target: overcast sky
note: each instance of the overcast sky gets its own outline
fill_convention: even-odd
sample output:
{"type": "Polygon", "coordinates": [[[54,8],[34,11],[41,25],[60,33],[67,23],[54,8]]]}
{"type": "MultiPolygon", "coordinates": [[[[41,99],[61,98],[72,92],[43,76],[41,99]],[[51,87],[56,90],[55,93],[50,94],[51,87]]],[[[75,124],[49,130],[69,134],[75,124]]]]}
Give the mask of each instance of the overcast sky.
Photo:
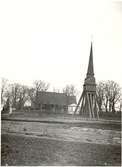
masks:
{"type": "Polygon", "coordinates": [[[67,84],[74,84],[80,92],[86,75],[90,51],[91,39],[93,42],[93,53],[95,77],[97,82],[103,80],[114,80],[122,86],[122,1],[113,1],[75,0],[21,0],[9,1],[4,0],[0,2],[0,67],[0,76],[8,79],[12,82],[19,82],[28,85],[32,85],[33,81],[39,79],[51,83],[50,91],[54,88],[61,89],[67,84]]]}

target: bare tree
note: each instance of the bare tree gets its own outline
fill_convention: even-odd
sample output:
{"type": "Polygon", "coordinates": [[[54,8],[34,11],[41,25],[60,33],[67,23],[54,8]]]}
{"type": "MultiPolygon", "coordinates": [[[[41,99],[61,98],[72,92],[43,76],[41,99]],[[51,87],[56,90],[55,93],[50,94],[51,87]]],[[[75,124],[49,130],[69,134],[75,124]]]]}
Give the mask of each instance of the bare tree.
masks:
{"type": "Polygon", "coordinates": [[[1,95],[1,100],[3,105],[3,109],[4,111],[10,107],[10,105],[13,105],[13,101],[15,101],[15,96],[13,96],[13,92],[15,92],[13,88],[14,88],[12,83],[11,85],[10,83],[9,85],[8,80],[4,79],[2,80],[1,95]]]}
{"type": "Polygon", "coordinates": [[[20,85],[18,92],[18,97],[17,108],[19,109],[23,109],[24,105],[26,101],[26,99],[27,101],[29,96],[28,95],[28,87],[23,85],[20,85]]]}
{"type": "Polygon", "coordinates": [[[11,104],[13,108],[18,108],[17,104],[19,100],[19,94],[20,88],[20,84],[16,83],[12,84],[10,84],[9,87],[9,92],[10,100],[12,104],[11,104]]]}
{"type": "Polygon", "coordinates": [[[109,111],[115,112],[115,107],[116,103],[120,100],[121,96],[121,91],[120,87],[116,82],[112,81],[108,81],[107,83],[108,87],[108,91],[109,101],[109,111]]]}
{"type": "Polygon", "coordinates": [[[9,99],[9,102],[12,107],[13,108],[18,109],[22,109],[24,106],[24,104],[28,97],[28,93],[27,89],[28,90],[27,86],[26,86],[16,83],[12,84],[8,84],[8,88],[5,94],[6,99],[9,99]]]}
{"type": "Polygon", "coordinates": [[[110,94],[109,96],[109,88],[110,90],[109,85],[107,82],[104,82],[104,97],[105,95],[104,101],[105,111],[108,112],[108,110],[109,98],[110,94]]]}
{"type": "Polygon", "coordinates": [[[28,94],[31,101],[33,105],[37,107],[38,105],[38,96],[39,92],[43,92],[41,91],[46,92],[48,90],[50,85],[48,85],[50,84],[40,80],[36,80],[33,85],[33,87],[28,89],[28,94]]]}
{"type": "Polygon", "coordinates": [[[54,88],[53,87],[53,92],[58,93],[60,93],[60,89],[54,88]]]}
{"type": "Polygon", "coordinates": [[[49,83],[43,82],[45,81],[37,80],[34,82],[34,90],[35,88],[36,92],[43,91],[45,92],[46,91],[49,89],[49,83]]]}
{"type": "Polygon", "coordinates": [[[8,80],[4,78],[2,78],[1,81],[1,102],[2,106],[4,106],[6,102],[7,98],[6,100],[6,95],[5,95],[7,90],[8,84],[8,80]]]}
{"type": "Polygon", "coordinates": [[[105,99],[105,92],[104,88],[105,86],[104,82],[99,82],[97,85],[96,89],[97,91],[97,100],[99,108],[99,111],[102,111],[102,106],[105,99]]]}
{"type": "Polygon", "coordinates": [[[122,110],[122,99],[120,99],[119,108],[120,113],[122,110]]]}
{"type": "Polygon", "coordinates": [[[105,82],[100,82],[97,86],[98,103],[100,110],[102,105],[103,104],[105,108],[106,113],[107,112],[109,111],[111,112],[115,112],[115,107],[116,103],[118,103],[121,96],[121,91],[120,87],[116,82],[112,81],[103,81],[105,82]]]}
{"type": "Polygon", "coordinates": [[[65,85],[67,86],[63,88],[63,93],[64,93],[68,96],[75,96],[77,93],[77,91],[74,85],[70,84],[72,85],[65,85]]]}
{"type": "Polygon", "coordinates": [[[33,103],[36,103],[37,102],[38,94],[41,91],[47,91],[49,87],[49,84],[43,81],[39,80],[34,82],[34,86],[32,88],[28,88],[28,87],[17,83],[9,84],[8,83],[6,79],[2,79],[1,90],[1,104],[2,102],[3,106],[6,106],[11,105],[12,108],[19,109],[19,110],[23,108],[26,101],[30,99],[33,103]]]}
{"type": "Polygon", "coordinates": [[[38,93],[41,92],[46,92],[47,91],[49,87],[49,83],[43,82],[45,81],[37,80],[34,82],[35,98],[35,101],[38,101],[38,93]]]}

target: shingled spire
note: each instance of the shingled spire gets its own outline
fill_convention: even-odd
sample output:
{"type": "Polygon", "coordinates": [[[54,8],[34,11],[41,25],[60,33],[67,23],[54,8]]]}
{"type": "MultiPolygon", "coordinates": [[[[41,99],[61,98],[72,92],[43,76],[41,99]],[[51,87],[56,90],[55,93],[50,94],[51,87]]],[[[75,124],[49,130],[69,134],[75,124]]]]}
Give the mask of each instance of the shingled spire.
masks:
{"type": "Polygon", "coordinates": [[[91,47],[89,61],[87,73],[87,76],[93,76],[94,74],[93,60],[93,56],[92,45],[92,41],[91,43],[91,47]]]}

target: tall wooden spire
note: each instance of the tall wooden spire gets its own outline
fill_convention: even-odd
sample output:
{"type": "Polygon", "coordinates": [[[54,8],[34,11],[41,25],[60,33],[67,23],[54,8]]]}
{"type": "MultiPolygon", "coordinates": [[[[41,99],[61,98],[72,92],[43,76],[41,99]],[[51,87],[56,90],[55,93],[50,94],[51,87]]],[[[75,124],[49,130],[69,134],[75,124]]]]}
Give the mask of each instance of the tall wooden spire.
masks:
{"type": "Polygon", "coordinates": [[[90,76],[94,75],[94,71],[93,62],[93,55],[92,46],[92,42],[91,44],[91,48],[90,53],[89,62],[88,66],[87,75],[91,75],[90,76]]]}
{"type": "Polygon", "coordinates": [[[96,83],[94,75],[93,57],[92,43],[91,42],[91,47],[89,61],[87,73],[85,80],[84,79],[83,91],[78,103],[77,107],[76,108],[75,113],[80,112],[78,113],[84,117],[91,118],[89,119],[94,119],[99,118],[98,109],[97,99],[96,94],[96,83]]]}

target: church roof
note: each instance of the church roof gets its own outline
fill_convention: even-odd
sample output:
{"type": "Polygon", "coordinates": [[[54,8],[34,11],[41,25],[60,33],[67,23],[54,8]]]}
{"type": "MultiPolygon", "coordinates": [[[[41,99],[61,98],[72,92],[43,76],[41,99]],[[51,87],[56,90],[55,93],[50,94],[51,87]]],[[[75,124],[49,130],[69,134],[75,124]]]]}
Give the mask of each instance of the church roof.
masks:
{"type": "Polygon", "coordinates": [[[38,103],[43,104],[48,104],[63,105],[71,105],[69,104],[75,103],[76,105],[76,97],[74,96],[68,96],[64,93],[60,93],[50,92],[39,92],[38,97],[38,103]]]}

